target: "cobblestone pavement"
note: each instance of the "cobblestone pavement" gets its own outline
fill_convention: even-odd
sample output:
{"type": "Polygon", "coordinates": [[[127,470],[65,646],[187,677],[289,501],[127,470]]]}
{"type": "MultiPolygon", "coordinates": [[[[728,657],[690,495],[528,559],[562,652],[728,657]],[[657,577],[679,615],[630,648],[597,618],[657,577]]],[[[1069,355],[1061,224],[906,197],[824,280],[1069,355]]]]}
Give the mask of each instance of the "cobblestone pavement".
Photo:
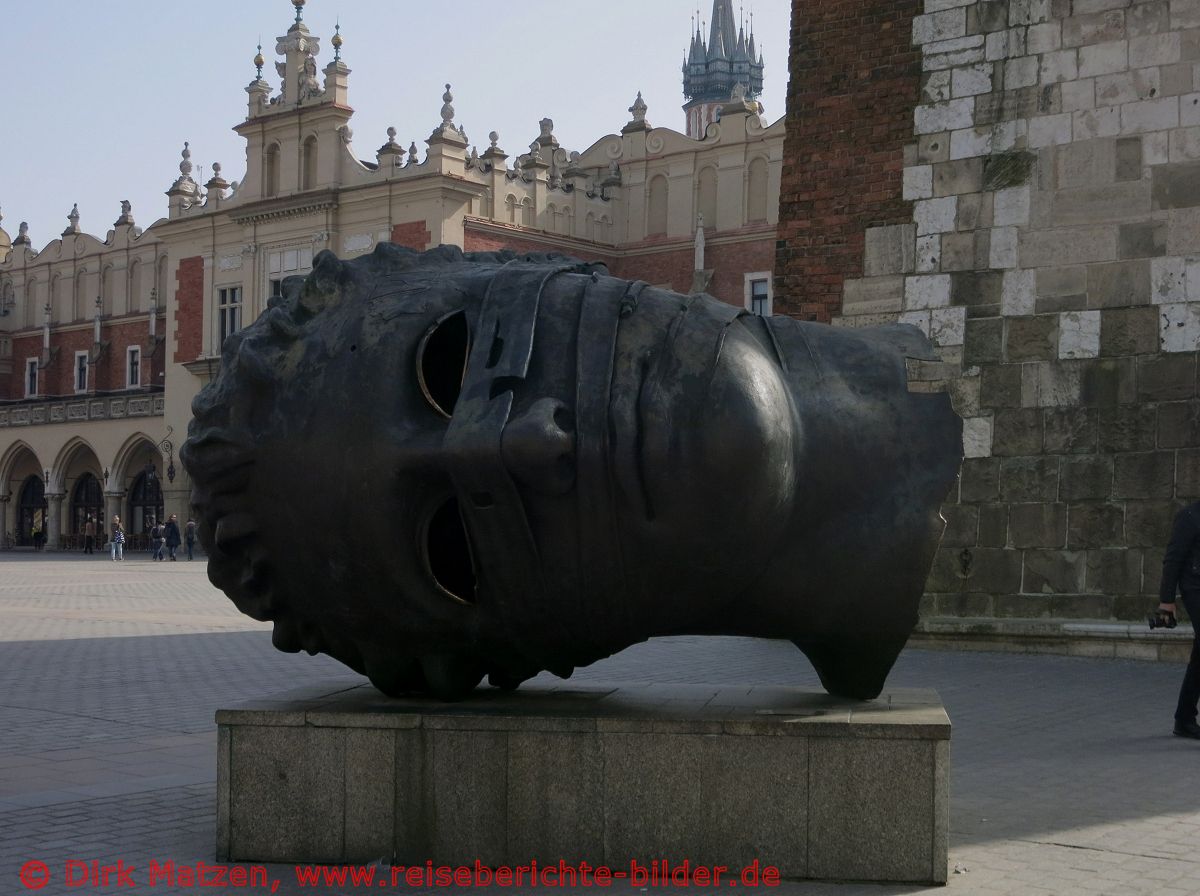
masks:
{"type": "MultiPolygon", "coordinates": [[[[144,553],[115,564],[106,557],[4,554],[0,556],[0,817],[0,896],[25,892],[17,872],[27,860],[43,860],[54,874],[42,893],[129,892],[117,884],[68,888],[63,880],[66,860],[124,861],[137,867],[141,893],[235,893],[247,888],[147,887],[144,873],[150,858],[191,864],[212,860],[214,846],[215,708],[307,684],[359,678],[328,658],[287,655],[271,649],[267,627],[242,616],[205,580],[203,562],[152,563],[144,553]]],[[[888,686],[936,688],[954,724],[949,892],[977,894],[1200,894],[1200,796],[1195,795],[1200,744],[1170,736],[1171,713],[1181,671],[1177,666],[1110,660],[913,650],[902,655],[888,686]]],[[[676,638],[641,645],[576,674],[583,681],[637,680],[818,685],[808,664],[791,645],[742,639],[676,638]]],[[[786,883],[776,892],[869,896],[937,892],[938,888],[885,885],[786,883]]],[[[298,888],[291,868],[267,866],[280,894],[368,891],[298,888]]]]}

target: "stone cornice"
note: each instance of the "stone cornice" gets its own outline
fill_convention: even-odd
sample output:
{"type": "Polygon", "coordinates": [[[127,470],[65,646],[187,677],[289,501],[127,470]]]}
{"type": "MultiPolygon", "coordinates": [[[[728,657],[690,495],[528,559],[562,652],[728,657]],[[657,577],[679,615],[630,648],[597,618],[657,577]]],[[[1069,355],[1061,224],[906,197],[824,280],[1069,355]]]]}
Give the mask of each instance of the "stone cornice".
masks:
{"type": "Polygon", "coordinates": [[[292,217],[299,217],[338,208],[338,190],[327,190],[316,193],[296,195],[284,198],[273,198],[256,201],[242,206],[223,210],[232,222],[239,224],[247,224],[292,217]]]}

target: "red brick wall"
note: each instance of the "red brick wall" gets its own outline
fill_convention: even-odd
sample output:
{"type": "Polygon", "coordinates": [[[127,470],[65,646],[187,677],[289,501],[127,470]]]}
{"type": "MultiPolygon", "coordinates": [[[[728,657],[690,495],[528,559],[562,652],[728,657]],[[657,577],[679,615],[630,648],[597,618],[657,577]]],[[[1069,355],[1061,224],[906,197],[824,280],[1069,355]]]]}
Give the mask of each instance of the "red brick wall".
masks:
{"type": "MultiPolygon", "coordinates": [[[[707,293],[739,307],[744,305],[744,274],[750,272],[772,271],[774,263],[775,242],[773,233],[758,240],[723,244],[710,242],[705,249],[705,267],[714,270],[714,277],[706,289],[707,293]]],[[[630,254],[616,260],[611,268],[614,275],[630,279],[640,279],[655,285],[668,285],[676,291],[687,293],[691,290],[695,257],[693,244],[646,254],[630,254]]]]}
{"type": "Polygon", "coordinates": [[[865,227],[911,221],[911,205],[901,199],[902,147],[913,140],[913,111],[920,93],[920,52],[910,45],[912,20],[921,10],[921,0],[793,0],[785,140],[780,203],[779,245],[775,260],[775,309],[801,318],[827,321],[840,309],[843,280],[862,275],[865,227]]]}
{"type": "MultiPolygon", "coordinates": [[[[101,339],[109,344],[98,362],[89,369],[88,391],[106,391],[123,389],[125,385],[127,347],[137,345],[142,347],[142,385],[162,385],[163,379],[157,375],[162,371],[161,350],[150,352],[146,316],[140,315],[135,318],[102,325],[101,339]]],[[[49,365],[39,371],[38,397],[69,397],[75,395],[74,366],[75,352],[89,350],[93,343],[93,329],[89,327],[65,332],[51,332],[51,346],[57,350],[49,365]]],[[[0,396],[11,399],[25,398],[25,365],[27,358],[40,357],[43,334],[38,330],[13,337],[13,372],[6,382],[0,382],[0,396]]]]}
{"type": "MultiPolygon", "coordinates": [[[[653,285],[667,285],[678,292],[687,293],[691,290],[695,254],[692,242],[681,243],[676,240],[655,249],[655,240],[628,245],[613,254],[543,242],[532,236],[499,234],[475,229],[468,223],[464,235],[464,251],[495,251],[506,248],[521,252],[558,252],[606,264],[613,275],[633,280],[643,280],[653,285]]],[[[768,231],[757,239],[725,244],[708,243],[704,264],[716,272],[706,292],[740,307],[744,301],[743,275],[747,272],[771,271],[774,265],[775,231],[768,231]]]]}
{"type": "Polygon", "coordinates": [[[613,269],[613,254],[589,247],[565,247],[559,243],[538,239],[536,235],[522,236],[515,232],[512,236],[493,230],[474,229],[468,221],[464,229],[464,251],[477,252],[498,251],[504,249],[510,249],[517,252],[544,253],[555,253],[567,255],[589,262],[601,262],[613,269]]]}
{"type": "Polygon", "coordinates": [[[193,360],[202,354],[204,310],[204,261],[200,255],[181,259],[176,270],[177,287],[176,292],[175,331],[176,346],[174,357],[176,364],[193,360]]]}
{"type": "Polygon", "coordinates": [[[471,252],[485,252],[509,249],[519,252],[545,252],[562,251],[559,247],[550,245],[533,239],[527,239],[516,236],[499,235],[491,232],[484,233],[473,229],[467,226],[464,231],[464,251],[471,252]]]}
{"type": "Polygon", "coordinates": [[[391,233],[390,242],[416,250],[421,251],[429,247],[431,234],[426,225],[426,221],[418,221],[394,224],[391,233]]]}

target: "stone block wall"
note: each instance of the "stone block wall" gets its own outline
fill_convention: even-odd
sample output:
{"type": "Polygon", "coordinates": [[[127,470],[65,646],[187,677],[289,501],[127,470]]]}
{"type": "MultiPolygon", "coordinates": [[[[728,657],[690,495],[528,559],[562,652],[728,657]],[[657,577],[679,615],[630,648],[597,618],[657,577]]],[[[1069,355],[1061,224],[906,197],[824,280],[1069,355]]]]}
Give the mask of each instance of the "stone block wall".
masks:
{"type": "Polygon", "coordinates": [[[1176,508],[1200,496],[1200,395],[1197,384],[1200,337],[1200,0],[927,0],[912,22],[911,39],[921,52],[922,80],[904,156],[901,196],[912,203],[911,220],[865,228],[862,273],[845,281],[837,324],[856,325],[897,318],[922,328],[941,348],[943,364],[913,364],[914,388],[949,389],[964,420],[966,456],[959,487],[943,510],[949,526],[927,586],[926,615],[1137,619],[1152,602],[1160,577],[1162,552],[1176,508]]]}

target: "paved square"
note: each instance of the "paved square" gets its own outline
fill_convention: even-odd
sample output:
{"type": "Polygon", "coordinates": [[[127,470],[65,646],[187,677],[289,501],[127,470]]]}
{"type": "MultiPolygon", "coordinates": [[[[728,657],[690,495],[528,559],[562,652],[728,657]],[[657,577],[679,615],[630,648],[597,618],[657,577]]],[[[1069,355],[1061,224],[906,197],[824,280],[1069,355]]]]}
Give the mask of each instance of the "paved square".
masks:
{"type": "MultiPolygon", "coordinates": [[[[152,563],[144,553],[115,564],[107,558],[0,553],[0,830],[0,895],[27,893],[17,874],[28,860],[45,861],[53,877],[39,893],[130,892],[118,885],[67,887],[63,872],[68,859],[138,867],[139,891],[155,893],[254,892],[246,888],[146,887],[143,873],[149,860],[211,861],[214,853],[215,708],[311,683],[362,679],[329,658],[281,654],[270,646],[268,627],[241,615],[206,580],[203,562],[152,563]]],[[[1059,657],[906,651],[888,685],[937,689],[953,723],[950,892],[986,894],[1200,894],[1200,804],[1194,770],[1200,762],[1200,744],[1170,736],[1171,714],[1182,669],[1172,665],[1059,657]]],[[[805,659],[789,644],[732,638],[673,638],[644,644],[576,674],[579,680],[790,684],[818,686],[805,659]]],[[[792,883],[776,892],[876,896],[925,892],[921,887],[792,883]]],[[[299,887],[290,868],[270,866],[279,893],[368,892],[361,889],[299,887]]]]}

